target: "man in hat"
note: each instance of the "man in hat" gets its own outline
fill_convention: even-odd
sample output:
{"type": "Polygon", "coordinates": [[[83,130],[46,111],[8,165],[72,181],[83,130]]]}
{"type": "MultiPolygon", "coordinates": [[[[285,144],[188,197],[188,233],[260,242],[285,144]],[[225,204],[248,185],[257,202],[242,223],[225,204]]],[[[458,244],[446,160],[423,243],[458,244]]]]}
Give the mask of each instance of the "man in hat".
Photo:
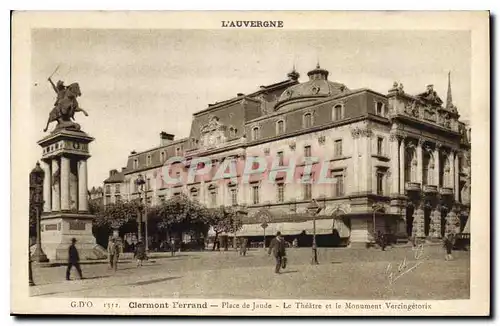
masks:
{"type": "Polygon", "coordinates": [[[268,252],[268,255],[273,254],[276,260],[275,271],[275,273],[279,273],[283,263],[285,263],[283,266],[284,268],[286,263],[286,252],[285,241],[281,235],[281,232],[278,231],[276,237],[273,239],[271,241],[268,252]]]}
{"type": "Polygon", "coordinates": [[[72,243],[69,247],[68,254],[68,263],[66,273],[66,280],[70,280],[70,275],[71,269],[74,265],[80,277],[80,279],[83,279],[82,272],[79,263],[79,254],[75,244],[78,241],[74,238],[72,238],[72,243]]]}

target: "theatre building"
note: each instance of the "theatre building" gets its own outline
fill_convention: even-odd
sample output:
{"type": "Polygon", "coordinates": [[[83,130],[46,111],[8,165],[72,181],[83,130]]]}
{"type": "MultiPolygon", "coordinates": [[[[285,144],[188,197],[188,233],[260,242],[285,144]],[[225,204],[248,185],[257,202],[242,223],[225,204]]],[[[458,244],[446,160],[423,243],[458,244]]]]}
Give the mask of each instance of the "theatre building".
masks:
{"type": "Polygon", "coordinates": [[[113,171],[104,185],[106,203],[118,199],[131,200],[142,195],[151,206],[182,192],[210,207],[233,206],[241,212],[244,225],[235,235],[248,237],[253,240],[281,231],[289,241],[297,238],[301,245],[310,244],[314,223],[319,246],[364,243],[371,240],[377,231],[392,235],[394,239],[422,238],[437,239],[449,232],[460,233],[466,225],[470,210],[470,128],[459,120],[459,112],[453,104],[450,80],[445,102],[440,98],[431,85],[427,85],[421,94],[406,94],[401,84],[394,83],[385,95],[369,89],[352,89],[347,85],[330,80],[329,72],[318,66],[307,73],[307,81],[300,83],[298,74],[294,69],[284,81],[261,87],[256,91],[213,104],[194,114],[189,138],[175,140],[173,135],[162,132],[159,146],[143,152],[130,154],[127,165],[121,172],[113,171]],[[213,177],[218,166],[229,159],[242,165],[249,157],[266,157],[275,162],[267,170],[277,170],[275,181],[269,182],[267,176],[251,175],[248,183],[242,182],[242,170],[238,169],[238,180],[214,181],[213,177]],[[187,163],[169,174],[174,176],[186,176],[190,163],[201,156],[211,159],[213,173],[173,185],[164,182],[162,165],[172,156],[183,156],[187,163]],[[145,194],[140,193],[135,181],[140,173],[145,179],[145,194]],[[293,168],[293,181],[287,180],[283,166],[293,168]],[[318,183],[321,172],[329,179],[329,183],[318,183]]]}

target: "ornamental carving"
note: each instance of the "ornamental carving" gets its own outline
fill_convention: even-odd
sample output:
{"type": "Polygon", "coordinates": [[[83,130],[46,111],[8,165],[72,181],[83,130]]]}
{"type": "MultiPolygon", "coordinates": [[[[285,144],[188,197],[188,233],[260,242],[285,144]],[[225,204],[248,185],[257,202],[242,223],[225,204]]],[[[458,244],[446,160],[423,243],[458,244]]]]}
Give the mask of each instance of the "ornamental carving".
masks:
{"type": "Polygon", "coordinates": [[[201,135],[200,140],[200,145],[203,147],[211,147],[219,145],[226,142],[225,130],[226,128],[219,120],[219,118],[215,116],[210,116],[209,121],[206,125],[202,126],[200,130],[201,135]]]}
{"type": "Polygon", "coordinates": [[[293,152],[296,148],[296,143],[294,142],[291,142],[289,145],[289,147],[293,152]]]}
{"type": "Polygon", "coordinates": [[[319,136],[318,138],[318,142],[321,146],[322,145],[325,143],[326,138],[323,134],[322,136],[319,136]]]}
{"type": "Polygon", "coordinates": [[[312,88],[312,93],[316,95],[317,94],[319,93],[320,89],[321,88],[317,85],[313,85],[312,88]]]}
{"type": "Polygon", "coordinates": [[[270,151],[270,148],[264,148],[264,153],[265,155],[269,155],[270,151]]]}

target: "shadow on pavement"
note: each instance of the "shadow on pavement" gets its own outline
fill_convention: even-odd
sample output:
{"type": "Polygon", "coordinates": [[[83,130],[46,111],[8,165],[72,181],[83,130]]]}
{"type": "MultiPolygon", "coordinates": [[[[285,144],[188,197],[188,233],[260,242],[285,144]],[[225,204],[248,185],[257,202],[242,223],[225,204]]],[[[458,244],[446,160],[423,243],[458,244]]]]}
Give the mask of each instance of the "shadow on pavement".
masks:
{"type": "Polygon", "coordinates": [[[147,285],[156,283],[160,283],[166,281],[182,278],[180,277],[168,277],[164,278],[154,279],[150,280],[137,282],[131,283],[126,284],[128,285],[147,285]]]}
{"type": "Polygon", "coordinates": [[[280,272],[281,274],[296,273],[299,271],[295,270],[287,270],[289,271],[284,271],[280,272]]]}

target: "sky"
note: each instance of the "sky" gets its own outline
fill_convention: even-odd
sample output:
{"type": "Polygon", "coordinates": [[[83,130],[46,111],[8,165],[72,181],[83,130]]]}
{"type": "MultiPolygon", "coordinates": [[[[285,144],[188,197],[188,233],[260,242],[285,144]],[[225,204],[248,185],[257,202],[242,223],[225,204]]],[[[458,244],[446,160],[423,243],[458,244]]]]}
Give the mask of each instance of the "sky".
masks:
{"type": "MultiPolygon", "coordinates": [[[[446,100],[447,78],[450,70],[454,103],[458,108],[462,120],[468,120],[470,112],[471,68],[470,32],[464,31],[399,31],[299,30],[184,30],[34,29],[32,35],[31,86],[31,113],[38,129],[25,133],[32,139],[29,158],[35,165],[42,153],[37,141],[44,137],[43,129],[55,99],[55,94],[47,80],[57,67],[53,80],[63,80],[66,85],[78,81],[82,92],[79,103],[89,114],[88,118],[77,112],[75,118],[83,130],[95,138],[90,147],[91,157],[88,162],[88,188],[101,185],[111,169],[119,169],[127,164],[127,158],[131,151],[142,151],[160,145],[159,132],[164,131],[173,134],[179,139],[189,135],[193,113],[207,108],[209,104],[229,99],[239,93],[250,93],[265,85],[285,80],[294,65],[301,75],[300,82],[306,81],[308,71],[314,68],[317,62],[330,72],[329,79],[346,84],[350,89],[369,88],[384,94],[391,88],[394,81],[402,82],[406,93],[415,94],[423,92],[427,84],[432,84],[442,99],[446,100]]],[[[49,128],[49,133],[55,126],[54,122],[49,128]]]]}

